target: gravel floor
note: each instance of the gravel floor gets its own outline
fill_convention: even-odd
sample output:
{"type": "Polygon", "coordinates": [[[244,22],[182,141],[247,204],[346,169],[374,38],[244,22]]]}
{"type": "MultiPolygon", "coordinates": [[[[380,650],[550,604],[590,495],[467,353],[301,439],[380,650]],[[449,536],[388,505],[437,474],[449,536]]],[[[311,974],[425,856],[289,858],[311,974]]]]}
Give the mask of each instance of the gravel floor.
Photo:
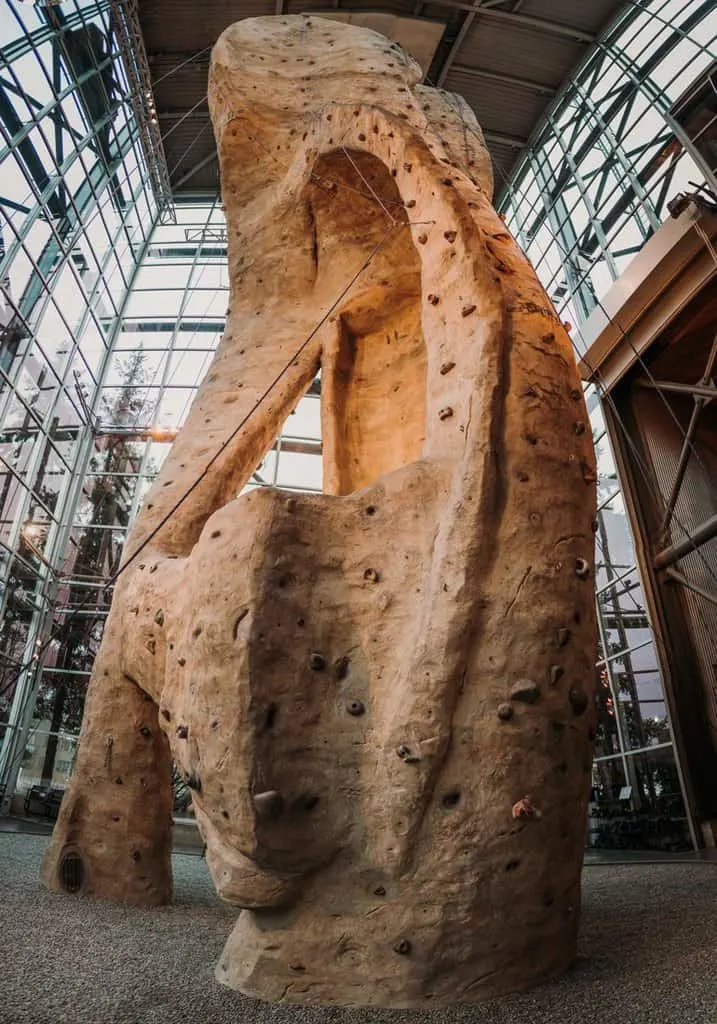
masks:
{"type": "Polygon", "coordinates": [[[175,856],[175,904],[152,912],[94,900],[60,896],[41,890],[37,878],[46,837],[0,834],[0,1024],[235,1024],[406,1024],[409,1020],[429,1024],[663,1024],[717,1024],[717,865],[710,863],[589,867],[584,876],[585,898],[579,963],[565,978],[528,993],[478,1006],[431,1013],[358,1011],[273,1006],[246,999],[217,985],[212,969],[237,912],[217,902],[203,859],[190,856],[175,856]]]}

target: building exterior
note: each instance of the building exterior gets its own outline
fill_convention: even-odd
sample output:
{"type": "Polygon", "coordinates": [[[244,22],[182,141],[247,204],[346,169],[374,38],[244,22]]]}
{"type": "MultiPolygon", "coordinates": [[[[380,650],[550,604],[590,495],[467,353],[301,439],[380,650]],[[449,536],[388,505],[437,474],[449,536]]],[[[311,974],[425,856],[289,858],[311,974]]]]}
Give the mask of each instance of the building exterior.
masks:
{"type": "MultiPolygon", "coordinates": [[[[105,0],[34,4],[2,0],[0,96],[0,287],[0,780],[6,806],[32,789],[60,788],[69,775],[89,669],[101,635],[125,535],[183,419],[223,329],[228,295],[226,235],[217,187],[206,177],[211,151],[187,170],[187,154],[205,129],[192,129],[180,158],[171,151],[197,110],[169,115],[154,107],[156,90],[198,63],[190,56],[169,66],[147,63],[136,5],[105,0]]],[[[714,418],[708,294],[717,273],[712,204],[717,190],[717,8],[699,0],[644,0],[604,7],[610,23],[582,42],[580,59],[556,96],[548,96],[531,138],[518,141],[494,131],[497,203],[571,332],[583,370],[599,463],[598,574],[600,718],[588,843],[597,847],[675,850],[712,842],[717,805],[707,777],[717,769],[716,629],[717,551],[714,540],[693,544],[697,531],[715,515],[714,418]],[[698,349],[692,379],[702,394],[642,390],[636,399],[630,374],[680,382],[675,359],[658,362],[669,329],[680,344],[680,366],[698,349]],[[681,300],[678,295],[652,335],[644,329],[645,316],[698,259],[702,268],[681,300]],[[652,556],[687,538],[686,564],[671,562],[673,579],[656,579],[652,556]],[[663,523],[687,435],[686,487],[663,523]],[[627,319],[626,281],[642,288],[643,305],[627,319]],[[620,351],[636,348],[633,325],[645,348],[616,368],[620,351]],[[652,552],[655,531],[647,520],[663,518],[660,551],[652,552]],[[691,585],[675,596],[676,571],[691,585]],[[699,398],[699,427],[688,431],[699,398]]],[[[321,490],[320,380],[316,381],[257,470],[252,485],[321,490]]],[[[419,12],[432,25],[430,74],[439,18],[457,18],[438,83],[467,92],[481,74],[488,90],[550,89],[536,80],[468,66],[476,23],[459,4],[376,4],[394,13],[419,12]]],[[[541,5],[507,2],[488,9],[488,23],[529,32],[541,5]]]]}

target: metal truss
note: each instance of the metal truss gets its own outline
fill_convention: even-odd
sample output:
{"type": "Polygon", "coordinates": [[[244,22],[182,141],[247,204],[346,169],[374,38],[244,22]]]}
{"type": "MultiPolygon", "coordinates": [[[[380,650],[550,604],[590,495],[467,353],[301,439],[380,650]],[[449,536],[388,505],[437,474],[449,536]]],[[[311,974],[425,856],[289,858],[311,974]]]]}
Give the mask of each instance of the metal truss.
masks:
{"type": "Polygon", "coordinates": [[[139,18],[138,0],[109,0],[109,6],[113,16],[113,25],[120,55],[130,89],[130,99],[138,127],[152,187],[159,214],[160,222],[174,222],[175,218],[172,189],[153,98],[150,73],[139,18]]]}

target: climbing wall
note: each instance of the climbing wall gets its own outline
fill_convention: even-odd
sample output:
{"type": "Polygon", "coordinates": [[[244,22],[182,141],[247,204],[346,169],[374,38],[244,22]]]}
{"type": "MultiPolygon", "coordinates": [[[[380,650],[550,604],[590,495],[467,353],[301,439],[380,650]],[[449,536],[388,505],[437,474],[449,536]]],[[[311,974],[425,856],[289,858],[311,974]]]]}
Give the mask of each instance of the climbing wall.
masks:
{"type": "Polygon", "coordinates": [[[594,722],[593,449],[570,341],[532,270],[491,205],[492,174],[479,127],[461,98],[420,86],[418,67],[400,48],[368,30],[303,15],[245,20],[227,29],[214,48],[208,93],[220,157],[232,287],[226,333],[189,416],[133,531],[89,694],[77,767],[44,867],[46,884],[61,889],[66,858],[82,864],[82,891],[142,904],[169,897],[169,751],[190,785],[212,875],[221,896],[243,908],[216,970],[220,981],[245,993],[276,1001],[401,1007],[475,1001],[532,985],[565,969],[574,957],[594,722]],[[303,496],[265,488],[234,498],[320,368],[326,494],[303,496]]]}

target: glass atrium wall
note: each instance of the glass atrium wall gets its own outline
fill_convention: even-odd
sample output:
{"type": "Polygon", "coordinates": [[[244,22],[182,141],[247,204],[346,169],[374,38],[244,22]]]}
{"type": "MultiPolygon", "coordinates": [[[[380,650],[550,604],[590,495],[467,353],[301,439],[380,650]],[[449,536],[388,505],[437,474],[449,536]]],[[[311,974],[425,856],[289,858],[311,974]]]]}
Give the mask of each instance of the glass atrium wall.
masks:
{"type": "Polygon", "coordinates": [[[124,478],[136,457],[131,445],[112,430],[127,422],[132,410],[110,390],[117,374],[136,375],[134,366],[119,367],[114,353],[119,331],[157,213],[123,65],[118,56],[107,2],[36,5],[3,2],[0,26],[0,549],[0,785],[12,789],[18,771],[43,781],[65,781],[71,769],[88,670],[102,630],[96,612],[104,612],[109,598],[103,587],[120,554],[118,533],[126,524],[130,508],[124,478]],[[32,724],[29,741],[24,736],[29,720],[32,724]]]}
{"type": "MultiPolygon", "coordinates": [[[[106,3],[76,0],[47,8],[0,0],[4,5],[2,49],[2,289],[0,366],[2,507],[0,557],[3,615],[0,633],[0,736],[5,733],[0,771],[12,790],[18,769],[22,794],[61,788],[71,771],[86,683],[109,603],[108,580],[118,564],[125,535],[185,415],[223,329],[228,296],[225,223],[217,197],[187,198],[175,206],[175,223],[162,223],[106,3]],[[28,720],[32,723],[28,742],[19,739],[28,720]]],[[[580,327],[644,242],[668,215],[666,202],[692,182],[713,182],[715,89],[709,76],[714,61],[717,14],[712,0],[647,0],[630,4],[562,93],[510,182],[504,182],[501,209],[583,352],[580,327]]],[[[621,494],[595,388],[587,394],[599,457],[598,604],[600,611],[600,721],[590,842],[600,846],[678,848],[690,842],[665,700],[621,494]]],[[[321,449],[317,379],[249,484],[321,490],[321,449]]]]}
{"type": "MultiPolygon", "coordinates": [[[[601,40],[558,99],[502,195],[501,208],[508,225],[535,266],[562,319],[570,324],[577,355],[586,356],[581,327],[645,242],[670,215],[666,204],[681,191],[692,192],[702,185],[717,189],[717,87],[717,8],[705,0],[654,0],[629,4],[620,19],[601,40]]],[[[595,765],[590,841],[594,846],[675,849],[690,842],[678,767],[659,668],[636,564],[634,546],[596,388],[591,385],[586,394],[599,461],[597,551],[597,591],[600,631],[598,747],[595,765]]]]}

